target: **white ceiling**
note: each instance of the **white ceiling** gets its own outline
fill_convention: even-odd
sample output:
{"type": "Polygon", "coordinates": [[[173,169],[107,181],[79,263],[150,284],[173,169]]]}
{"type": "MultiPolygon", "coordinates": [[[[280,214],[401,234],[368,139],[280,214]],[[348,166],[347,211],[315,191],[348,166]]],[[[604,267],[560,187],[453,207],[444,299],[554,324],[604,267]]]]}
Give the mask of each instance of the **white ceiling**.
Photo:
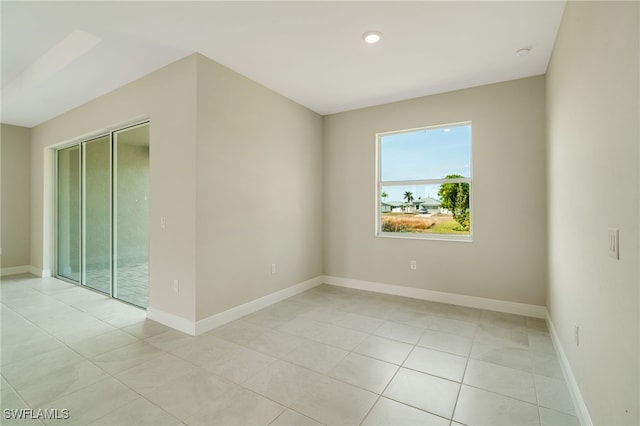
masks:
{"type": "Polygon", "coordinates": [[[198,52],[323,115],[363,107],[545,73],[564,7],[564,1],[538,1],[511,1],[331,2],[327,1],[251,2],[238,1],[216,2],[14,2],[2,1],[2,122],[32,127],[192,53],[198,52]],[[50,50],[77,29],[95,36],[101,40],[85,53],[74,59],[68,50],[50,50]],[[384,39],[377,45],[365,45],[360,37],[367,30],[381,30],[384,39]],[[533,48],[529,56],[517,57],[514,52],[525,47],[533,48]]]}

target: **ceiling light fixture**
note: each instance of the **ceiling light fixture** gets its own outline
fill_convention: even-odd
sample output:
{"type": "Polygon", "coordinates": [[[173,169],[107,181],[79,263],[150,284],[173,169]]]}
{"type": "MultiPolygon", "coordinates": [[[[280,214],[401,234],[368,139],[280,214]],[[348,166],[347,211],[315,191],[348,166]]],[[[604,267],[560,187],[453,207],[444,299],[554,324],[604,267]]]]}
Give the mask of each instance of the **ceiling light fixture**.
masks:
{"type": "Polygon", "coordinates": [[[364,33],[362,37],[365,42],[369,44],[373,44],[377,43],[381,40],[382,34],[381,32],[377,31],[369,31],[364,33]]]}
{"type": "Polygon", "coordinates": [[[530,48],[523,48],[516,51],[516,56],[521,57],[528,56],[532,49],[530,48]]]}

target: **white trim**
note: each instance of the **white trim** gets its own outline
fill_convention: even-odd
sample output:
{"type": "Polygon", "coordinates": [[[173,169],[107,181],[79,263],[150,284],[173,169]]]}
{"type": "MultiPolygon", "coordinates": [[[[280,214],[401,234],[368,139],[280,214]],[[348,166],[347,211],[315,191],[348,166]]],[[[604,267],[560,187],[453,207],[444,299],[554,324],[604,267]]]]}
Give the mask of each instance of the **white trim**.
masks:
{"type": "Polygon", "coordinates": [[[557,353],[565,381],[567,384],[580,424],[586,426],[592,426],[593,424],[586,405],[581,393],[567,357],[564,351],[555,327],[547,309],[545,307],[546,317],[546,321],[549,329],[553,344],[557,353]]]}
{"type": "Polygon", "coordinates": [[[324,282],[322,275],[284,289],[235,307],[230,309],[198,321],[195,327],[195,334],[198,335],[244,316],[250,314],[317,286],[324,282]]]}
{"type": "Polygon", "coordinates": [[[53,276],[52,275],[52,271],[49,269],[43,269],[33,266],[29,266],[29,271],[30,273],[39,277],[45,278],[53,276]]]}
{"type": "Polygon", "coordinates": [[[195,322],[160,310],[148,306],[146,313],[147,318],[160,323],[177,330],[190,335],[195,335],[195,322]]]}
{"type": "Polygon", "coordinates": [[[51,270],[47,269],[41,269],[37,267],[30,265],[22,265],[24,266],[9,267],[0,269],[0,276],[5,276],[29,273],[38,277],[46,278],[47,277],[52,277],[51,270]]]}
{"type": "Polygon", "coordinates": [[[323,283],[324,276],[319,276],[314,278],[267,295],[195,322],[151,307],[147,308],[147,318],[153,320],[190,335],[199,335],[215,328],[291,297],[317,286],[323,283]]]}
{"type": "Polygon", "coordinates": [[[325,283],[327,284],[375,292],[395,295],[463,306],[519,315],[545,319],[546,315],[546,308],[542,306],[519,303],[444,292],[402,286],[337,277],[329,276],[325,276],[325,283]]]}
{"type": "Polygon", "coordinates": [[[23,266],[18,266],[2,268],[0,270],[0,276],[5,276],[21,274],[25,273],[29,273],[31,267],[28,265],[21,265],[23,266]]]}

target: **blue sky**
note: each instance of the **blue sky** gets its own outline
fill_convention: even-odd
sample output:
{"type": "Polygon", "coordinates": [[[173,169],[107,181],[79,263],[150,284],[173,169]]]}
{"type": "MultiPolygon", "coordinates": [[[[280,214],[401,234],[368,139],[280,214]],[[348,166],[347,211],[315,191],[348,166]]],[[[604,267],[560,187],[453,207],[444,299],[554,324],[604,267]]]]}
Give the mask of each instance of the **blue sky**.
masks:
{"type": "MultiPolygon", "coordinates": [[[[458,174],[470,178],[471,168],[471,124],[457,126],[433,128],[381,136],[380,148],[381,160],[381,181],[427,179],[440,179],[451,174],[458,174]]],[[[390,195],[386,201],[402,201],[404,192],[411,191],[416,199],[425,196],[436,198],[439,185],[420,185],[384,187],[383,191],[390,195]]]]}

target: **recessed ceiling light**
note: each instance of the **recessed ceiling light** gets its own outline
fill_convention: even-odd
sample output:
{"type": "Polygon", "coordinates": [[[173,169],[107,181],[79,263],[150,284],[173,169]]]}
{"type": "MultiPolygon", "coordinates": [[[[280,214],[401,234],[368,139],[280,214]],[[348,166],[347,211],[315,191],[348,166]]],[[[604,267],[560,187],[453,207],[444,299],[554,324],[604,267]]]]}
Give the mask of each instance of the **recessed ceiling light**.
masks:
{"type": "Polygon", "coordinates": [[[530,48],[523,48],[516,51],[516,56],[521,57],[528,56],[532,49],[530,48]]]}
{"type": "Polygon", "coordinates": [[[381,32],[377,31],[369,31],[364,33],[362,37],[365,42],[369,44],[374,44],[379,42],[381,38],[382,34],[381,32]]]}

